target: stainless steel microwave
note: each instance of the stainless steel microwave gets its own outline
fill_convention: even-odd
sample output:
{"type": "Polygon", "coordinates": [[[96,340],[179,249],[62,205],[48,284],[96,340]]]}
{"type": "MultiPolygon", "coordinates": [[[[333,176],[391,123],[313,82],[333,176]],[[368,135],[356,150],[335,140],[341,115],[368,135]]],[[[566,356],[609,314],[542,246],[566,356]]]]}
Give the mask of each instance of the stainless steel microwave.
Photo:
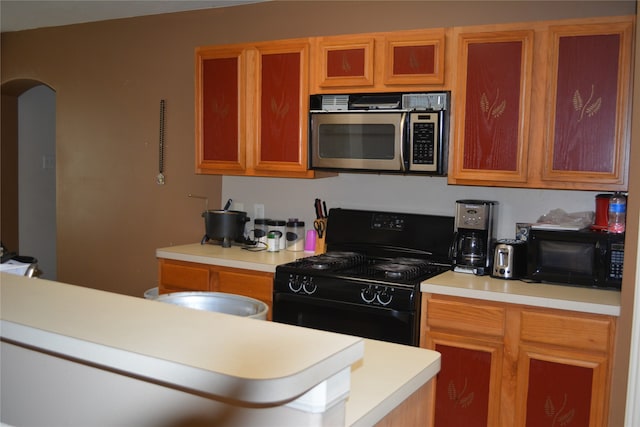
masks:
{"type": "Polygon", "coordinates": [[[435,175],[446,175],[448,151],[448,120],[449,92],[429,92],[425,93],[398,93],[339,95],[312,95],[310,101],[310,128],[309,135],[310,169],[321,170],[364,172],[417,173],[435,175]]]}
{"type": "Polygon", "coordinates": [[[616,234],[586,229],[578,231],[568,231],[532,229],[529,234],[527,252],[528,256],[527,269],[527,275],[530,280],[600,288],[621,289],[623,269],[624,247],[624,234],[616,234]]]}

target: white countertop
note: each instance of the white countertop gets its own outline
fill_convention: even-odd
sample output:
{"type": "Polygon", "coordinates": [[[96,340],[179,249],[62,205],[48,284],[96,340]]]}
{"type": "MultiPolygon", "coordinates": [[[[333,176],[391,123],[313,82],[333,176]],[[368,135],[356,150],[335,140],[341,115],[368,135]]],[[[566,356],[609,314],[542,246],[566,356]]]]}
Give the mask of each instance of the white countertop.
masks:
{"type": "Polygon", "coordinates": [[[448,271],[422,282],[421,287],[422,292],[526,305],[616,316],[620,316],[620,291],[598,289],[583,287],[536,283],[530,283],[518,280],[506,280],[483,276],[448,271]]]}
{"type": "Polygon", "coordinates": [[[351,391],[346,404],[346,426],[359,427],[368,427],[375,424],[420,387],[433,378],[440,370],[441,365],[440,354],[434,351],[392,343],[365,339],[365,353],[364,358],[351,366],[351,391]]]}
{"type": "Polygon", "coordinates": [[[195,244],[180,245],[156,249],[156,257],[174,260],[214,265],[274,273],[277,265],[288,263],[297,259],[314,255],[314,254],[301,251],[294,251],[282,250],[278,252],[269,252],[265,250],[257,251],[244,249],[239,246],[233,246],[229,248],[224,248],[220,245],[195,243],[195,244]]]}
{"type": "Polygon", "coordinates": [[[362,358],[364,347],[362,338],[306,329],[280,324],[224,314],[195,310],[154,301],[44,280],[0,273],[0,313],[2,338],[31,341],[24,344],[49,347],[44,349],[119,371],[160,381],[169,385],[193,390],[206,395],[225,396],[231,388],[239,392],[232,399],[255,403],[281,402],[293,399],[362,358]]]}
{"type": "Polygon", "coordinates": [[[3,338],[27,344],[54,353],[59,353],[119,372],[128,373],[172,386],[194,390],[205,395],[224,396],[230,389],[243,391],[232,399],[250,402],[281,402],[295,398],[326,379],[350,366],[351,376],[351,389],[345,408],[346,426],[369,426],[381,419],[416,390],[435,376],[440,368],[440,355],[435,351],[270,322],[190,309],[149,300],[39,279],[0,273],[0,332],[3,338]]]}

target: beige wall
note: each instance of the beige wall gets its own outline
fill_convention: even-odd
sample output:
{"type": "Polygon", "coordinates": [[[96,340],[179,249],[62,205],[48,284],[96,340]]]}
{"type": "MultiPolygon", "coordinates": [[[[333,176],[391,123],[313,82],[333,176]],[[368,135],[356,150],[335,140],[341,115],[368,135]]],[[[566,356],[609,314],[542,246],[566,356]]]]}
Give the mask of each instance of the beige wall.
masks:
{"type": "Polygon", "coordinates": [[[228,8],[102,22],[2,34],[2,83],[17,79],[31,79],[44,82],[57,92],[58,280],[135,295],[156,284],[154,248],[197,241],[202,237],[202,203],[186,197],[187,193],[209,195],[214,209],[220,201],[220,177],[194,176],[193,53],[195,46],[337,33],[360,32],[601,15],[622,15],[636,12],[629,2],[459,2],[377,1],[366,4],[366,19],[362,18],[363,2],[272,2],[228,8]],[[159,104],[160,99],[167,99],[166,169],[167,185],[158,187],[153,180],[157,172],[159,104]]]}
{"type": "MultiPolygon", "coordinates": [[[[308,36],[520,21],[636,14],[635,1],[549,1],[473,1],[469,2],[401,1],[348,2],[302,1],[274,2],[244,6],[111,21],[2,34],[1,45],[1,84],[20,79],[33,79],[48,85],[57,92],[57,178],[58,280],[131,295],[141,295],[144,290],[156,284],[157,274],[154,252],[157,247],[199,241],[204,231],[200,214],[204,207],[201,201],[186,198],[188,193],[209,195],[211,209],[219,206],[221,195],[221,177],[194,175],[193,53],[195,46],[308,36]],[[167,99],[166,144],[166,186],[156,186],[154,178],[157,173],[159,104],[161,99],[167,99]]],[[[631,302],[625,298],[621,323],[622,343],[628,342],[631,302]]],[[[624,396],[624,375],[617,375],[617,398],[624,396]]],[[[630,198],[630,214],[638,215],[638,202],[630,198]]],[[[616,398],[612,412],[622,414],[620,399],[616,398]]],[[[625,357],[618,360],[618,368],[624,373],[625,357]]],[[[637,154],[632,173],[640,168],[637,154]]]]}

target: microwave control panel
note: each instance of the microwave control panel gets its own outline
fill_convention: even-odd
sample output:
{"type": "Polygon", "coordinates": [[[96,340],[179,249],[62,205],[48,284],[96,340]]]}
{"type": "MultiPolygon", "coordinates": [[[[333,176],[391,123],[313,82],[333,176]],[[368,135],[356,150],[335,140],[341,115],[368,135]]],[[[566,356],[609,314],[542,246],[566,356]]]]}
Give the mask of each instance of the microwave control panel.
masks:
{"type": "Polygon", "coordinates": [[[438,172],[438,165],[442,165],[443,153],[441,153],[442,148],[441,139],[441,132],[440,113],[436,112],[414,112],[410,114],[410,128],[409,142],[410,146],[409,157],[409,169],[414,171],[433,172],[438,172]]]}
{"type": "Polygon", "coordinates": [[[608,274],[610,279],[614,279],[621,280],[623,271],[624,247],[624,243],[612,243],[610,250],[610,261],[608,274]]]}

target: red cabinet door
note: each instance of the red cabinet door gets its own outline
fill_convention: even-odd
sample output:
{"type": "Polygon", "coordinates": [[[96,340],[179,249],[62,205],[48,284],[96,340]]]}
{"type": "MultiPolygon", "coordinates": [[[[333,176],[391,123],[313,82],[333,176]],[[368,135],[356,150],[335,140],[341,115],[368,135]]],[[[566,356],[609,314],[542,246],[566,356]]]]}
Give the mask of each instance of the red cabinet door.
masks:
{"type": "Polygon", "coordinates": [[[296,43],[272,43],[268,46],[258,47],[258,55],[256,103],[258,110],[254,123],[258,133],[254,150],[254,169],[259,170],[307,171],[307,123],[308,101],[308,59],[309,45],[305,41],[296,43]]]}
{"type": "Polygon", "coordinates": [[[199,48],[196,53],[196,168],[199,173],[207,170],[240,171],[244,170],[246,165],[244,125],[240,120],[244,117],[245,103],[245,86],[243,82],[243,75],[246,53],[241,49],[199,48]]]}
{"type": "Polygon", "coordinates": [[[319,63],[316,68],[318,75],[318,84],[320,88],[357,87],[374,86],[374,55],[375,39],[370,36],[340,36],[321,38],[317,41],[317,58],[319,63]]]}
{"type": "Polygon", "coordinates": [[[501,343],[489,342],[433,332],[431,338],[434,344],[434,349],[441,354],[441,369],[436,378],[434,427],[443,427],[462,426],[469,427],[486,427],[498,423],[500,399],[502,356],[503,352],[501,343]]]}
{"type": "Polygon", "coordinates": [[[384,38],[385,48],[384,63],[385,71],[383,84],[388,85],[421,85],[444,84],[445,29],[436,29],[416,32],[400,32],[393,34],[387,34],[384,38]]]}
{"type": "Polygon", "coordinates": [[[469,34],[460,34],[458,42],[458,86],[461,90],[458,95],[462,100],[456,120],[453,161],[451,175],[456,179],[475,179],[517,182],[525,182],[527,178],[527,158],[529,101],[531,88],[532,52],[533,31],[515,31],[469,34]]]}
{"type": "Polygon", "coordinates": [[[601,403],[607,401],[608,362],[606,356],[551,350],[547,348],[523,346],[518,367],[516,424],[530,427],[549,426],[585,427],[606,425],[606,410],[601,403]]]}
{"type": "Polygon", "coordinates": [[[555,26],[550,28],[550,51],[552,55],[549,71],[549,111],[546,128],[545,159],[543,179],[554,181],[579,182],[596,182],[616,184],[624,184],[626,180],[628,140],[630,61],[629,57],[632,23],[621,23],[568,26],[555,26]]]}

